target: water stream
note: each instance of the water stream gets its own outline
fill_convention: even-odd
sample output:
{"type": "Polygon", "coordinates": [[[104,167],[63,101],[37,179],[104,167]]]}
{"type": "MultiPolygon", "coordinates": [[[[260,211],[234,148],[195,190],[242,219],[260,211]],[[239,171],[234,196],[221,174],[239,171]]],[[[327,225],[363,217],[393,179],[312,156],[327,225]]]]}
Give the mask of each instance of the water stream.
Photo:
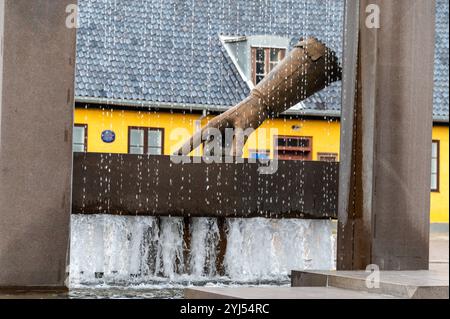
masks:
{"type": "Polygon", "coordinates": [[[70,286],[76,292],[85,289],[97,289],[95,296],[103,289],[105,294],[115,293],[114,289],[120,291],[142,289],[149,291],[160,291],[159,297],[179,296],[181,288],[194,285],[253,285],[269,284],[284,285],[288,283],[290,271],[296,269],[334,269],[334,244],[331,221],[323,221],[282,219],[278,220],[260,218],[252,219],[227,219],[225,223],[226,248],[221,243],[220,228],[216,218],[192,218],[190,225],[186,228],[182,218],[169,218],[117,216],[103,215],[73,215],[72,220],[70,267],[70,286]]]}

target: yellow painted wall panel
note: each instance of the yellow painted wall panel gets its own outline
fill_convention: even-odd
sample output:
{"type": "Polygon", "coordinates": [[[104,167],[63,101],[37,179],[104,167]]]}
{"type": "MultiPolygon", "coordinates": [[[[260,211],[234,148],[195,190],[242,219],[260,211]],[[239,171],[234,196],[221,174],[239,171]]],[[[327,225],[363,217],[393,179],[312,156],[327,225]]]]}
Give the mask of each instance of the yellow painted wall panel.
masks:
{"type": "Polygon", "coordinates": [[[194,123],[200,116],[188,114],[184,115],[159,112],[142,112],[118,110],[77,109],[75,110],[75,124],[88,124],[88,152],[101,153],[115,153],[124,154],[128,152],[128,127],[143,127],[164,128],[164,154],[170,154],[175,142],[171,143],[170,138],[176,129],[183,128],[186,134],[176,140],[180,143],[194,132],[194,123]],[[104,130],[111,130],[115,132],[116,138],[115,142],[109,144],[102,141],[101,135],[104,130]]]}
{"type": "Polygon", "coordinates": [[[266,121],[250,138],[244,149],[244,157],[248,157],[250,150],[270,150],[271,159],[274,157],[274,146],[275,136],[293,136],[312,137],[312,159],[317,160],[319,153],[336,153],[339,161],[340,131],[339,122],[335,121],[313,120],[301,120],[277,119],[266,121]]]}
{"type": "Polygon", "coordinates": [[[440,140],[439,181],[439,192],[431,192],[431,223],[449,223],[449,126],[435,126],[433,129],[433,140],[440,140]]]}

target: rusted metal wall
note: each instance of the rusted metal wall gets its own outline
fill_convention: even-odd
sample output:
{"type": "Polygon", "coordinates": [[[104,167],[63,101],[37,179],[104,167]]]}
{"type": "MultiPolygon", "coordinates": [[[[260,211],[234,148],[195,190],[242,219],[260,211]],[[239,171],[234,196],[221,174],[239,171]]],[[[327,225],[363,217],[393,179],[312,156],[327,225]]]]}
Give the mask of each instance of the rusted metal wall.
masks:
{"type": "Polygon", "coordinates": [[[320,219],[337,217],[337,201],[338,163],[280,161],[278,171],[272,175],[260,175],[258,169],[261,165],[256,163],[228,164],[173,164],[168,156],[146,156],[115,154],[78,153],[74,157],[73,192],[73,214],[98,214],[201,217],[256,217],[279,218],[303,218],[320,219]]]}

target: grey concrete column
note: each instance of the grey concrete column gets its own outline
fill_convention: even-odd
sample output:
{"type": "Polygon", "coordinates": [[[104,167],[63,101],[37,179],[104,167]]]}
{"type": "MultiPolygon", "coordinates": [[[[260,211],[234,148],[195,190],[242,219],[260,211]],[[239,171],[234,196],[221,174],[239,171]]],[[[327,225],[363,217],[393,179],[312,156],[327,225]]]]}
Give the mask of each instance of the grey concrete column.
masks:
{"type": "Polygon", "coordinates": [[[341,145],[342,161],[340,171],[338,249],[338,269],[343,270],[365,269],[368,264],[376,264],[383,270],[405,270],[428,269],[429,253],[429,228],[433,83],[434,66],[435,4],[433,0],[348,0],[346,6],[346,28],[344,62],[342,128],[341,145]],[[380,10],[380,28],[368,28],[366,24],[368,4],[375,4],[380,10]]]}
{"type": "Polygon", "coordinates": [[[64,288],[69,244],[72,158],[72,135],[76,30],[66,28],[66,6],[77,0],[0,0],[0,31],[2,52],[0,58],[0,288],[26,287],[31,288],[64,288]]]}

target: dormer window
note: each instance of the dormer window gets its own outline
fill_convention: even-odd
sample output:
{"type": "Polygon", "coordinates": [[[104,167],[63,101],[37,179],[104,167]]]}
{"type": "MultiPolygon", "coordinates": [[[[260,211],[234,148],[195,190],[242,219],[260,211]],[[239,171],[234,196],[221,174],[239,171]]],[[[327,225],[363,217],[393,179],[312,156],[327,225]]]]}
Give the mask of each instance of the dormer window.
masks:
{"type": "Polygon", "coordinates": [[[265,76],[271,72],[281,60],[283,60],[286,54],[286,49],[282,48],[256,47],[252,47],[252,65],[253,83],[256,85],[263,80],[265,76]]]}

